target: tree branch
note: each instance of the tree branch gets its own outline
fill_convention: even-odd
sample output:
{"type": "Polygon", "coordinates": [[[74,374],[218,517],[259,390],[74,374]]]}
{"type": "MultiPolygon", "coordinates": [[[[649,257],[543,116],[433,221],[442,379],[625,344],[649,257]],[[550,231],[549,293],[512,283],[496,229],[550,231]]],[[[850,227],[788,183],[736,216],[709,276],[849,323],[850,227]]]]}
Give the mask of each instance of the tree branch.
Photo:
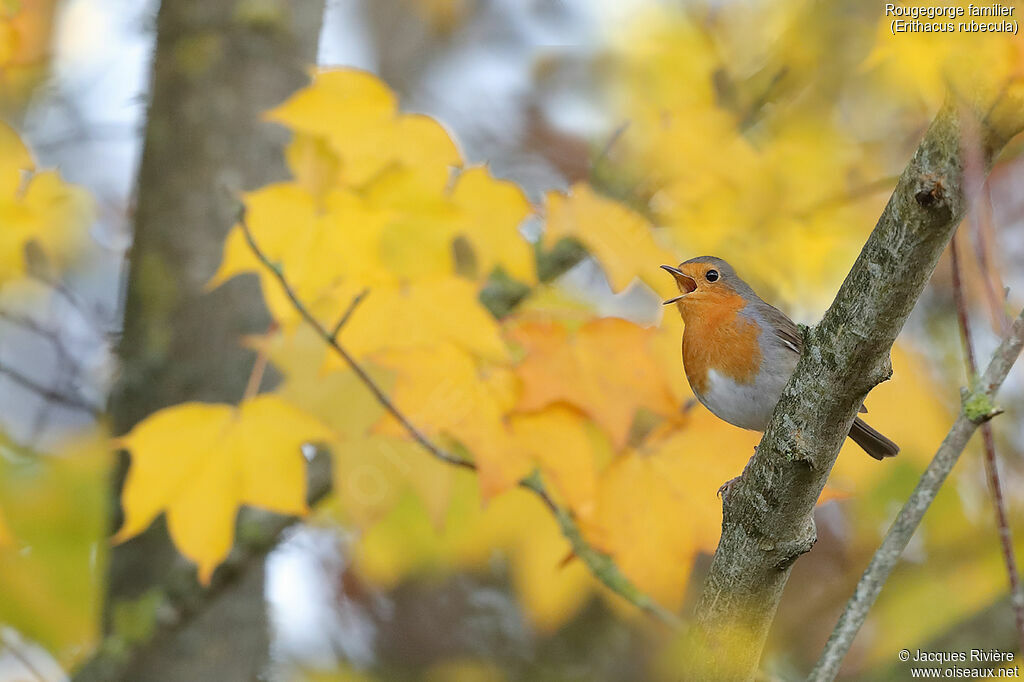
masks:
{"type": "Polygon", "coordinates": [[[973,392],[966,393],[961,413],[921,477],[915,489],[899,513],[855,589],[809,678],[813,681],[825,681],[834,679],[846,654],[878,595],[935,496],[976,429],[999,412],[992,403],[996,394],[1024,346],[1024,310],[1014,323],[1009,334],[995,352],[988,366],[973,392]]]}
{"type": "Polygon", "coordinates": [[[369,293],[369,289],[365,288],[354,297],[345,311],[332,328],[330,334],[330,339],[336,339],[342,328],[345,326],[355,310],[362,302],[369,293]]]}
{"type": "Polygon", "coordinates": [[[45,386],[16,370],[4,364],[0,364],[0,375],[4,376],[47,401],[86,413],[97,419],[104,413],[101,407],[92,403],[85,398],[75,393],[66,393],[45,386]]]}
{"type": "MultiPolygon", "coordinates": [[[[994,507],[996,524],[1002,553],[1007,570],[1011,598],[1021,651],[1024,651],[1024,604],[1021,600],[1019,573],[999,474],[994,441],[991,424],[987,421],[981,425],[984,455],[984,464],[994,507]]],[[[953,292],[957,312],[958,324],[964,346],[964,355],[968,376],[968,382],[973,383],[977,375],[977,369],[962,281],[958,244],[958,233],[954,234],[950,244],[953,292]]],[[[988,280],[989,273],[982,272],[982,277],[988,280]]]]}
{"type": "MultiPolygon", "coordinates": [[[[754,676],[770,626],[794,561],[813,546],[816,536],[812,512],[860,405],[871,388],[891,376],[890,350],[966,208],[961,141],[962,118],[955,103],[949,102],[938,113],[900,179],[876,226],[822,321],[805,333],[804,351],[745,474],[724,501],[722,535],[697,607],[697,624],[688,640],[694,660],[693,679],[748,680],[754,676]]],[[[996,153],[1021,126],[1019,100],[1012,115],[1003,101],[979,122],[982,161],[986,174],[996,153]]]]}
{"type": "MultiPolygon", "coordinates": [[[[337,340],[337,330],[329,331],[316,319],[295,293],[281,269],[267,257],[256,242],[247,223],[243,209],[238,221],[249,247],[257,258],[272,274],[295,309],[333,351],[339,355],[387,412],[399,422],[412,439],[434,457],[448,464],[475,471],[477,467],[474,463],[447,451],[433,442],[401,412],[358,362],[337,340]]],[[[536,494],[554,515],[564,536],[569,542],[575,555],[588,566],[593,575],[615,593],[667,625],[677,627],[680,623],[678,617],[644,594],[623,575],[610,557],[596,550],[587,543],[570,514],[558,506],[547,491],[536,472],[519,482],[518,486],[536,494]]],[[[347,312],[343,317],[343,321],[350,316],[347,312]]]]}

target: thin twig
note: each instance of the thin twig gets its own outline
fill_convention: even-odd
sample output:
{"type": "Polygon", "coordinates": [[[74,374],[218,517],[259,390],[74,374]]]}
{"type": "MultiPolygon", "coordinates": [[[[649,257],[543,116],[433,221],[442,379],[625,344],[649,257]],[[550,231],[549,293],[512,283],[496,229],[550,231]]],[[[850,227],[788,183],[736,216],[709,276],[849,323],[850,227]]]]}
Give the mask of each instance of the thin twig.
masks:
{"type": "Polygon", "coordinates": [[[0,364],[0,375],[4,375],[16,383],[38,395],[47,401],[63,405],[70,408],[88,413],[97,419],[103,412],[99,406],[93,404],[86,399],[76,394],[69,394],[57,391],[47,387],[6,365],[0,364]]]}
{"type": "Polygon", "coordinates": [[[882,588],[935,496],[978,426],[999,412],[992,404],[995,396],[1024,346],[1024,310],[1014,323],[1009,334],[996,350],[984,374],[966,397],[960,414],[922,475],[915,489],[899,513],[857,585],[808,680],[812,682],[833,680],[855,637],[882,588]]]}
{"type": "Polygon", "coordinates": [[[93,309],[70,288],[65,282],[51,277],[45,273],[39,272],[37,268],[29,268],[27,272],[28,277],[51,289],[62,297],[77,313],[85,323],[87,327],[97,340],[108,343],[114,326],[112,323],[101,318],[99,309],[93,309]]]}
{"type": "Polygon", "coordinates": [[[31,317],[0,309],[0,320],[21,328],[38,336],[49,342],[63,362],[69,365],[77,372],[77,367],[70,351],[56,330],[47,328],[31,317]]]}
{"type": "Polygon", "coordinates": [[[29,277],[59,293],[73,307],[85,316],[87,307],[69,287],[63,282],[57,279],[52,278],[46,274],[38,271],[38,269],[32,268],[28,272],[29,277]]]}
{"type": "MultiPolygon", "coordinates": [[[[242,402],[249,400],[258,394],[269,359],[269,353],[266,343],[259,345],[250,375],[243,393],[242,402]]],[[[276,322],[271,322],[266,334],[271,334],[277,327],[276,322]]]]}
{"type": "MultiPolygon", "coordinates": [[[[1012,541],[1012,534],[1009,524],[998,468],[994,440],[990,423],[986,421],[981,427],[984,450],[984,463],[989,486],[992,496],[1001,548],[1008,575],[1011,597],[1021,649],[1024,652],[1024,605],[1021,598],[1019,572],[1012,541]]],[[[958,245],[958,233],[954,234],[950,247],[951,251],[953,294],[956,307],[959,326],[965,349],[965,363],[967,367],[969,383],[975,380],[977,369],[962,281],[958,245]]]]}
{"type": "Polygon", "coordinates": [[[966,307],[962,283],[962,274],[959,261],[958,232],[953,235],[950,245],[950,251],[952,270],[952,284],[955,307],[962,341],[964,348],[964,356],[967,369],[967,382],[973,382],[977,371],[972,339],[966,307]]]}
{"type": "MultiPolygon", "coordinates": [[[[432,456],[451,465],[474,471],[478,468],[473,462],[448,452],[433,442],[400,411],[357,361],[338,341],[335,333],[328,331],[312,314],[295,293],[280,267],[270,260],[255,241],[247,222],[243,210],[238,221],[248,245],[258,260],[270,271],[297,312],[344,361],[388,413],[397,420],[412,438],[432,456]]],[[[636,588],[621,572],[610,557],[596,550],[586,542],[570,514],[559,507],[547,491],[536,472],[518,482],[518,486],[535,494],[554,515],[564,536],[569,541],[575,555],[588,566],[593,575],[613,591],[637,607],[673,627],[681,625],[679,618],[636,588]]]]}
{"type": "Polygon", "coordinates": [[[454,465],[475,470],[475,465],[469,461],[447,452],[434,444],[398,410],[383,391],[355,359],[310,312],[296,295],[279,267],[268,258],[256,243],[243,213],[239,219],[239,224],[250,248],[263,265],[269,269],[281,287],[286,296],[300,315],[333,350],[339,355],[387,412],[393,416],[412,437],[417,442],[437,458],[454,465]]]}
{"type": "Polygon", "coordinates": [[[369,292],[369,288],[365,288],[352,299],[345,311],[331,330],[330,334],[330,338],[336,340],[340,331],[347,323],[357,307],[361,304],[369,292]]]}
{"type": "Polygon", "coordinates": [[[975,237],[973,241],[975,254],[982,276],[986,301],[988,305],[994,328],[998,334],[1004,335],[1008,333],[1010,321],[1006,308],[1004,291],[999,272],[992,262],[991,257],[992,244],[995,239],[995,233],[992,216],[991,192],[989,183],[985,183],[981,191],[981,196],[975,209],[971,215],[971,223],[975,237]]]}
{"type": "Polygon", "coordinates": [[[591,170],[595,169],[608,157],[615,146],[625,133],[629,127],[631,122],[626,120],[614,129],[607,141],[602,147],[599,153],[596,155],[591,164],[591,170]]]}

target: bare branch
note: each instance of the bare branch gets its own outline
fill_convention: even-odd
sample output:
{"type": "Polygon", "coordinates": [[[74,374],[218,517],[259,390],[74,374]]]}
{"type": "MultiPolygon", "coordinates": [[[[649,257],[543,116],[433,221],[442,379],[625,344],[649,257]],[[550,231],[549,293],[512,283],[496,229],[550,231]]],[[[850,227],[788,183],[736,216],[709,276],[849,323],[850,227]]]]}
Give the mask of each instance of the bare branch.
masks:
{"type": "Polygon", "coordinates": [[[44,339],[52,345],[60,360],[70,366],[77,372],[78,368],[71,353],[57,331],[46,327],[29,316],[0,309],[0,320],[30,332],[44,339]]]}
{"type": "Polygon", "coordinates": [[[996,351],[973,393],[968,394],[961,413],[921,477],[915,489],[899,513],[863,575],[845,608],[809,680],[825,681],[834,679],[846,654],[883,586],[935,496],[978,426],[987,423],[995,411],[992,401],[1024,346],[1024,310],[1014,323],[1009,334],[996,351]]]}
{"type": "Polygon", "coordinates": [[[14,369],[6,365],[0,364],[0,373],[24,388],[38,395],[45,400],[76,410],[88,413],[95,418],[99,418],[104,413],[101,407],[74,393],[64,393],[45,386],[14,369]]]}
{"type": "MultiPolygon", "coordinates": [[[[984,464],[994,507],[1002,554],[1007,568],[1011,597],[1017,628],[1018,636],[1024,652],[1024,605],[1021,601],[1019,573],[997,464],[994,439],[990,422],[986,421],[981,426],[984,449],[984,464]]],[[[959,327],[964,346],[964,356],[969,382],[973,382],[977,374],[977,369],[973,344],[969,324],[969,320],[962,282],[957,233],[953,237],[950,245],[953,291],[959,327]]]]}
{"type": "Polygon", "coordinates": [[[361,292],[354,297],[345,311],[331,330],[329,338],[336,339],[341,329],[345,326],[356,309],[362,302],[369,293],[369,288],[364,288],[361,292]]]}
{"type": "MultiPolygon", "coordinates": [[[[266,256],[254,239],[243,212],[238,221],[249,247],[257,258],[273,275],[297,312],[344,361],[388,413],[397,420],[411,437],[432,456],[448,464],[476,471],[476,464],[443,449],[432,441],[403,414],[356,360],[337,340],[337,332],[329,332],[312,314],[294,292],[281,269],[266,256]]],[[[585,563],[594,575],[613,591],[634,605],[672,627],[677,627],[680,622],[677,616],[661,606],[642,592],[623,575],[610,557],[596,550],[587,543],[570,514],[559,507],[544,487],[538,475],[535,473],[519,482],[519,486],[537,495],[553,514],[576,556],[585,563]]]]}

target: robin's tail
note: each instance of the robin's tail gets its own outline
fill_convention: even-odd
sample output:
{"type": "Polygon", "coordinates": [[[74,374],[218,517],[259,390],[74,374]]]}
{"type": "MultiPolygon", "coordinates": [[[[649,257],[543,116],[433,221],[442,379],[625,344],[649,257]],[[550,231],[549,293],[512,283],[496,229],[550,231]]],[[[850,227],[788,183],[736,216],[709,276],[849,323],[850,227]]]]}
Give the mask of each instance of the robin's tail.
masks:
{"type": "Polygon", "coordinates": [[[896,455],[899,451],[899,446],[863,421],[858,416],[852,425],[849,435],[854,441],[872,457],[878,460],[896,455]]]}

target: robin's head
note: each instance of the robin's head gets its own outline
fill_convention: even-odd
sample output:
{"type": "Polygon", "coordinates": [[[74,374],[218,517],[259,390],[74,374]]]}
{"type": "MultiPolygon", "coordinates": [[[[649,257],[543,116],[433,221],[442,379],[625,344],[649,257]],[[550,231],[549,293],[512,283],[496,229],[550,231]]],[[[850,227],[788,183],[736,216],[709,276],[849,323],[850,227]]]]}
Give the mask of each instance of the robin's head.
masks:
{"type": "Polygon", "coordinates": [[[665,300],[664,305],[679,303],[685,305],[691,302],[720,300],[724,298],[731,298],[738,295],[745,298],[748,293],[753,294],[749,287],[738,277],[732,267],[722,259],[710,256],[702,256],[685,261],[677,267],[664,265],[660,267],[673,276],[681,295],[665,300]]]}

